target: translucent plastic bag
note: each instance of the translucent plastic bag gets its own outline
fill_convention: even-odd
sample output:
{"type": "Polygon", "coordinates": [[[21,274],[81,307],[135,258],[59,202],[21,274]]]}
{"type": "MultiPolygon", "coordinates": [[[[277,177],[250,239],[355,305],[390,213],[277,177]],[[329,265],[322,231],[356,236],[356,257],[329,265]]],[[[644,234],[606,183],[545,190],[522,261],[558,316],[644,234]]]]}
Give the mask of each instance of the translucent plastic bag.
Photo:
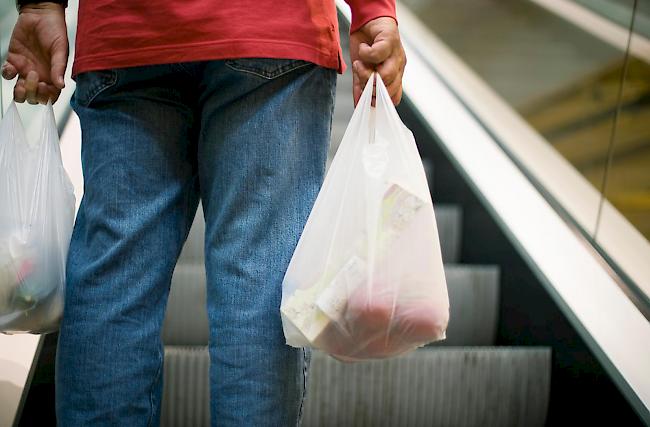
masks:
{"type": "Polygon", "coordinates": [[[28,332],[33,333],[51,332],[57,329],[62,314],[65,277],[65,263],[73,225],[75,201],[72,185],[63,167],[52,106],[40,107],[45,109],[40,140],[36,143],[28,143],[16,106],[12,103],[0,125],[0,331],[6,333],[28,332]]]}
{"type": "Polygon", "coordinates": [[[284,332],[287,344],[297,347],[307,346],[320,349],[339,359],[348,361],[388,357],[401,354],[430,342],[444,338],[449,315],[448,297],[433,206],[422,163],[412,134],[402,123],[380,78],[376,74],[376,107],[371,106],[372,78],[365,88],[309,217],[284,278],[281,311],[284,332]]]}

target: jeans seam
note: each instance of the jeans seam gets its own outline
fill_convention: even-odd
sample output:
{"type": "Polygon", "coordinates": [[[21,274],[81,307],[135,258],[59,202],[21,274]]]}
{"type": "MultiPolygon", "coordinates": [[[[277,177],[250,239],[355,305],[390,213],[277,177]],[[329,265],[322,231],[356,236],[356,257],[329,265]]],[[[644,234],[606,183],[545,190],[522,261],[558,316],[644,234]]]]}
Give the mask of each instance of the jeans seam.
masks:
{"type": "Polygon", "coordinates": [[[153,382],[151,386],[150,393],[150,412],[149,419],[147,423],[148,427],[153,427],[154,415],[155,412],[154,395],[156,387],[160,378],[161,373],[163,364],[163,356],[161,353],[160,348],[158,348],[158,368],[153,382]]]}
{"type": "Polygon", "coordinates": [[[308,374],[307,363],[308,365],[307,358],[307,351],[302,347],[303,361],[302,367],[303,375],[303,382],[302,386],[300,403],[296,425],[296,427],[300,427],[303,413],[305,397],[306,397],[308,374]]]}
{"type": "Polygon", "coordinates": [[[82,103],[85,107],[89,107],[95,98],[103,92],[113,86],[117,83],[117,72],[114,70],[110,70],[110,78],[107,79],[96,85],[93,89],[89,91],[86,97],[82,103]]]}
{"type": "Polygon", "coordinates": [[[178,63],[171,64],[177,67],[180,71],[185,73],[190,77],[194,78],[195,77],[193,73],[183,64],[185,63],[178,62],[178,63]]]}
{"type": "Polygon", "coordinates": [[[313,63],[307,62],[298,65],[294,67],[291,67],[286,70],[284,70],[277,74],[271,73],[264,73],[248,69],[242,67],[238,67],[226,61],[225,65],[232,70],[249,74],[254,75],[267,80],[272,80],[280,77],[299,69],[303,68],[307,66],[314,65],[313,63]]]}

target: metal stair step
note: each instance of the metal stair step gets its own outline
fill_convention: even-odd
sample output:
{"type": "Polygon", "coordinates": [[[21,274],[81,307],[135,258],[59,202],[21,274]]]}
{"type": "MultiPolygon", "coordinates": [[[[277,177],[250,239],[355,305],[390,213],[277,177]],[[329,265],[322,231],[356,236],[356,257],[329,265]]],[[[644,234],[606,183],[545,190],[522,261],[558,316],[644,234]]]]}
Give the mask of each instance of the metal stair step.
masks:
{"type": "Polygon", "coordinates": [[[460,261],[460,257],[462,236],[462,209],[459,205],[438,204],[434,203],[434,208],[439,237],[440,241],[443,260],[444,263],[456,264],[460,261]]]}
{"type": "MultiPolygon", "coordinates": [[[[446,340],[433,344],[437,346],[447,346],[470,345],[476,346],[493,344],[495,339],[498,319],[499,289],[499,268],[494,266],[445,265],[450,304],[450,319],[446,340]]],[[[166,344],[178,344],[186,345],[207,342],[208,327],[205,309],[205,290],[206,278],[203,263],[185,263],[178,264],[174,273],[163,331],[163,339],[166,344]],[[189,312],[194,314],[191,316],[185,316],[189,312]],[[173,318],[174,322],[169,321],[173,318]]]]}
{"type": "MultiPolygon", "coordinates": [[[[458,263],[460,255],[460,247],[462,235],[462,211],[460,207],[454,205],[436,204],[434,206],[440,241],[443,259],[444,263],[458,263]]],[[[179,258],[179,264],[186,263],[203,263],[204,257],[204,242],[205,224],[201,205],[199,205],[194,223],[191,229],[184,247],[179,258]]]]}
{"type": "Polygon", "coordinates": [[[204,265],[200,263],[183,263],[177,265],[172,278],[171,288],[164,320],[162,336],[164,345],[204,345],[208,343],[209,330],[206,306],[206,275],[204,265]]]}
{"type": "Polygon", "coordinates": [[[179,257],[178,264],[189,263],[204,263],[204,245],[205,223],[202,206],[203,205],[199,204],[195,218],[184,246],[179,257]]]}
{"type": "Polygon", "coordinates": [[[387,360],[347,364],[341,363],[319,352],[313,352],[302,426],[306,427],[351,426],[359,427],[408,426],[456,426],[460,427],[481,426],[543,426],[548,406],[551,364],[551,351],[547,348],[500,348],[457,348],[421,349],[401,357],[387,360]]]}
{"type": "MultiPolygon", "coordinates": [[[[454,348],[420,349],[410,354],[393,359],[349,364],[339,362],[318,351],[313,351],[302,425],[306,427],[351,426],[357,427],[410,426],[455,426],[462,427],[485,426],[544,426],[549,396],[551,361],[551,349],[539,347],[531,348],[483,347],[479,348],[454,348]]],[[[165,346],[164,385],[161,426],[190,425],[197,427],[209,426],[209,358],[207,346],[165,346]]]]}
{"type": "Polygon", "coordinates": [[[209,373],[209,354],[207,345],[199,346],[170,346],[166,345],[164,351],[163,380],[163,390],[160,427],[210,427],[209,373]]]}
{"type": "Polygon", "coordinates": [[[435,344],[439,346],[450,346],[469,345],[473,346],[492,345],[495,339],[498,322],[500,279],[500,272],[498,266],[484,265],[448,265],[445,268],[450,304],[450,318],[446,340],[435,344]]]}

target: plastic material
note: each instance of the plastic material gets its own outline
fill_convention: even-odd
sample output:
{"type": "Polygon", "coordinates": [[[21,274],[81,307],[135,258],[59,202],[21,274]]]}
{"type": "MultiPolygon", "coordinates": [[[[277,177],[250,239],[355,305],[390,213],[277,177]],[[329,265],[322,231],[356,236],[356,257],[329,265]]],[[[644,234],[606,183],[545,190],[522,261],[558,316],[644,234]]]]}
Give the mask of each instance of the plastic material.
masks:
{"type": "Polygon", "coordinates": [[[33,333],[43,333],[57,330],[62,313],[65,277],[65,263],[73,225],[75,201],[72,185],[63,167],[52,106],[40,107],[45,109],[40,140],[36,143],[28,143],[16,106],[12,103],[0,125],[0,331],[6,333],[28,332],[33,333]]]}
{"type": "Polygon", "coordinates": [[[444,338],[449,316],[449,304],[438,235],[431,198],[423,166],[412,134],[402,123],[378,74],[376,80],[376,107],[371,106],[373,79],[366,86],[312,210],[284,278],[281,311],[284,333],[288,344],[297,347],[307,346],[320,349],[339,359],[349,361],[388,357],[401,354],[430,342],[444,338]]]}

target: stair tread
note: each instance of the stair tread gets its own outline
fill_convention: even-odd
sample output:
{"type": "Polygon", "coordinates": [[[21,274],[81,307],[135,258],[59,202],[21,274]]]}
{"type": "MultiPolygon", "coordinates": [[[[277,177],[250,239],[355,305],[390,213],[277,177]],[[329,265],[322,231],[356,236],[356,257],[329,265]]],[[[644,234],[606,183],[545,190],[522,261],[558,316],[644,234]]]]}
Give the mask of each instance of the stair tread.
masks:
{"type": "MultiPolygon", "coordinates": [[[[508,425],[542,426],[544,422],[550,386],[551,350],[545,347],[463,347],[451,348],[420,349],[407,355],[387,360],[347,364],[341,363],[317,351],[313,351],[302,425],[311,427],[337,425],[349,425],[352,419],[358,426],[421,425],[493,426],[508,425]]],[[[207,345],[183,346],[165,345],[164,385],[161,426],[188,425],[200,427],[209,425],[209,356],[207,345]]]]}
{"type": "Polygon", "coordinates": [[[445,348],[432,350],[422,349],[401,357],[386,360],[348,364],[342,364],[319,352],[313,352],[303,424],[311,427],[349,424],[352,419],[357,426],[430,425],[477,426],[490,425],[544,426],[550,387],[551,351],[547,348],[445,348]]]}
{"type": "MultiPolygon", "coordinates": [[[[458,263],[460,255],[460,244],[462,236],[462,210],[459,206],[448,204],[434,204],[434,207],[440,240],[443,259],[444,263],[458,263]]],[[[199,206],[196,217],[182,252],[179,258],[179,263],[191,263],[198,262],[203,263],[204,255],[204,236],[205,224],[201,206],[199,206]]]]}

